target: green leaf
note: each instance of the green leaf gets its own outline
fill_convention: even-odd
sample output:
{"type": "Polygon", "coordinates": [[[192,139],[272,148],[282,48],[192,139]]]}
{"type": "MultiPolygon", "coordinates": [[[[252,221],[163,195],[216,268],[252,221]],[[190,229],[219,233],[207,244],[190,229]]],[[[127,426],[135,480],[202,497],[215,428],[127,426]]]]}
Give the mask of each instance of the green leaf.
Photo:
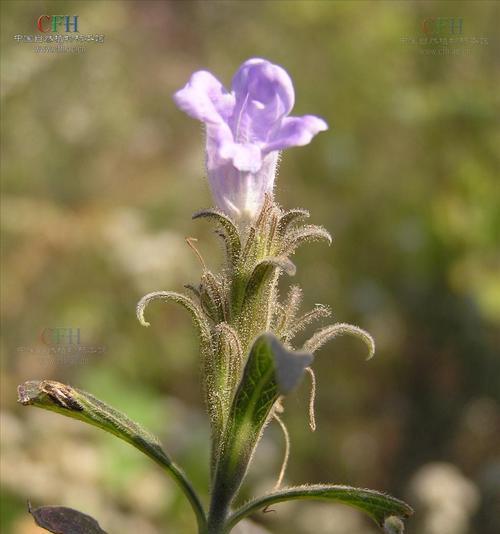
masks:
{"type": "MultiPolygon", "coordinates": [[[[387,528],[388,525],[401,524],[401,519],[405,519],[414,513],[412,508],[404,502],[385,494],[372,490],[362,489],[339,485],[304,485],[295,487],[286,488],[255,499],[245,504],[231,515],[227,521],[226,528],[227,533],[243,518],[268,506],[285,501],[303,499],[312,499],[342,503],[359,509],[366,513],[382,528],[387,528]]],[[[389,533],[404,532],[401,530],[385,530],[389,533]]]]}
{"type": "MultiPolygon", "coordinates": [[[[211,367],[211,363],[217,355],[214,352],[214,341],[208,316],[199,304],[187,295],[171,291],[157,291],[144,295],[138,303],[136,309],[136,314],[139,321],[143,326],[148,326],[151,324],[145,320],[144,314],[147,307],[150,303],[156,300],[162,300],[179,304],[185,308],[191,315],[194,324],[198,332],[200,343],[200,352],[202,359],[202,369],[206,369],[211,367]]],[[[202,374],[204,396],[212,427],[218,424],[218,400],[209,391],[210,387],[207,383],[211,378],[205,371],[202,374]]],[[[199,291],[201,300],[203,291],[200,285],[199,291]]]]}
{"type": "Polygon", "coordinates": [[[43,380],[41,381],[28,381],[18,387],[18,401],[23,405],[31,405],[59,413],[66,416],[79,420],[104,430],[132,445],[155,461],[170,475],[174,478],[188,499],[196,515],[200,527],[205,525],[205,515],[199,499],[185,475],[181,470],[170,458],[163,449],[158,439],[129,418],[88,393],[55,381],[43,380]]]}
{"type": "Polygon", "coordinates": [[[205,367],[205,371],[210,377],[208,381],[210,387],[208,392],[210,403],[209,410],[212,420],[211,474],[213,475],[216,465],[217,455],[223,436],[223,432],[230,408],[233,395],[237,386],[243,364],[243,353],[238,333],[228,324],[223,322],[214,327],[218,358],[210,359],[205,367]]]}
{"type": "Polygon", "coordinates": [[[284,256],[288,256],[294,253],[297,248],[303,243],[321,240],[326,240],[330,246],[332,243],[332,237],[326,229],[320,226],[314,225],[306,225],[301,227],[294,229],[287,234],[282,253],[284,256]]]}
{"type": "Polygon", "coordinates": [[[257,246],[257,234],[255,226],[251,226],[247,232],[246,239],[242,250],[240,263],[239,270],[245,270],[245,266],[248,262],[253,260],[255,254],[255,250],[257,246]]]}
{"type": "Polygon", "coordinates": [[[262,235],[265,231],[268,224],[269,220],[274,214],[279,212],[279,211],[273,200],[272,194],[266,193],[262,207],[260,212],[254,224],[258,234],[262,235]]]}
{"type": "Polygon", "coordinates": [[[220,211],[215,209],[207,209],[196,213],[191,217],[194,219],[203,218],[207,218],[215,220],[217,224],[221,227],[223,231],[222,236],[226,244],[228,256],[228,263],[231,265],[235,265],[241,253],[241,243],[238,229],[234,222],[226,215],[220,211]]]}
{"type": "Polygon", "coordinates": [[[274,314],[274,326],[273,330],[281,337],[288,331],[290,327],[295,321],[297,312],[299,308],[302,297],[302,291],[300,287],[296,285],[292,285],[289,290],[286,300],[282,304],[276,303],[274,314]]]}
{"type": "Polygon", "coordinates": [[[312,363],[313,354],[288,351],[273,334],[265,333],[258,337],[252,347],[239,385],[233,400],[227,422],[224,441],[217,466],[212,495],[212,508],[211,515],[214,521],[222,522],[226,510],[241,485],[251,459],[264,427],[272,414],[272,410],[280,395],[286,394],[298,384],[303,375],[304,369],[312,363]]]}
{"type": "Polygon", "coordinates": [[[54,506],[45,506],[34,509],[29,505],[29,511],[32,515],[37,525],[55,534],[107,534],[100,527],[97,521],[88,515],[68,507],[54,506]]]}
{"type": "Polygon", "coordinates": [[[375,353],[375,341],[369,333],[357,326],[346,323],[335,323],[335,324],[325,327],[316,332],[309,340],[304,343],[304,350],[314,353],[326,343],[332,339],[340,335],[350,335],[358,338],[364,342],[368,349],[368,355],[367,360],[371,359],[375,353]]]}
{"type": "Polygon", "coordinates": [[[241,369],[243,365],[243,353],[240,339],[237,331],[227,323],[223,322],[215,326],[215,330],[217,341],[217,353],[221,361],[214,360],[213,365],[218,366],[221,375],[220,382],[217,387],[218,391],[223,391],[225,388],[229,397],[229,405],[235,389],[238,384],[238,380],[241,375],[241,369]]]}
{"type": "MultiPolygon", "coordinates": [[[[234,278],[232,282],[231,303],[231,316],[237,318],[242,316],[245,322],[244,331],[251,325],[250,329],[246,331],[248,335],[243,342],[246,344],[252,341],[255,336],[261,332],[270,328],[266,313],[270,312],[269,303],[273,298],[271,294],[276,291],[278,279],[282,270],[291,276],[297,271],[295,266],[287,257],[276,257],[270,256],[252,264],[247,272],[241,272],[239,276],[234,278]],[[262,309],[268,308],[267,312],[262,309]]],[[[250,240],[252,234],[248,234],[250,240]]]]}
{"type": "Polygon", "coordinates": [[[18,387],[18,401],[23,405],[31,405],[57,412],[67,416],[80,420],[109,432],[142,450],[146,450],[148,455],[154,454],[163,458],[168,463],[172,462],[163,450],[158,439],[126,416],[112,408],[88,393],[58,382],[49,380],[41,381],[28,381],[18,387]]]}
{"type": "Polygon", "coordinates": [[[298,208],[289,210],[283,213],[279,221],[279,229],[280,235],[284,236],[291,225],[295,224],[309,218],[310,214],[308,210],[298,208]]]}
{"type": "Polygon", "coordinates": [[[316,304],[314,308],[308,312],[294,319],[287,330],[284,334],[283,340],[289,342],[297,335],[303,331],[309,325],[313,322],[327,317],[331,315],[331,311],[329,307],[321,304],[316,304]]]}
{"type": "Polygon", "coordinates": [[[141,298],[136,307],[136,314],[139,321],[142,325],[147,327],[151,324],[145,320],[144,315],[146,307],[152,302],[156,300],[161,300],[174,302],[183,306],[191,315],[194,323],[198,330],[202,346],[206,351],[211,345],[212,341],[210,331],[210,326],[199,306],[189,297],[183,294],[171,291],[156,291],[145,295],[141,298]]]}
{"type": "Polygon", "coordinates": [[[203,309],[212,320],[217,324],[223,321],[227,320],[228,310],[223,285],[220,280],[209,271],[208,270],[203,272],[201,279],[200,290],[200,301],[203,309]]]}
{"type": "Polygon", "coordinates": [[[289,275],[294,276],[296,272],[296,267],[287,257],[269,257],[260,261],[255,267],[248,281],[245,292],[245,299],[250,299],[259,291],[262,286],[272,275],[277,269],[281,269],[289,275]]]}

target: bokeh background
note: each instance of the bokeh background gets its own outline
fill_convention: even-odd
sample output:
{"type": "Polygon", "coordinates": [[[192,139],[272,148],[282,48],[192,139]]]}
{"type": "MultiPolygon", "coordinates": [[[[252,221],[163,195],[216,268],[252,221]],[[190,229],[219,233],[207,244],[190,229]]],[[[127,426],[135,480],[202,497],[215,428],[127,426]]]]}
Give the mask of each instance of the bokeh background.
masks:
{"type": "MultiPolygon", "coordinates": [[[[208,427],[201,402],[196,339],[187,314],[171,305],[151,307],[149,330],[138,325],[134,305],[144,293],[159,289],[181,290],[184,283],[197,281],[201,268],[183,238],[195,236],[206,261],[216,269],[222,256],[209,225],[189,219],[192,212],[211,204],[203,170],[203,137],[201,127],[176,109],[170,96],[197,69],[208,68],[227,84],[241,61],[260,55],[284,66],[294,79],[297,96],[295,114],[313,113],[324,117],[331,127],[309,146],[284,153],[276,193],[282,206],[310,208],[313,222],[326,226],[336,238],[333,247],[313,243],[295,257],[307,307],[319,301],[331,305],[336,320],[357,323],[377,338],[377,356],[365,363],[364,348],[357,340],[339,339],[317,354],[317,432],[310,433],[307,417],[308,387],[306,381],[287,402],[284,416],[293,442],[287,483],[334,482],[384,490],[409,501],[418,511],[407,527],[410,534],[495,534],[500,532],[500,337],[499,40],[500,2],[337,1],[110,1],[60,2],[6,1],[1,2],[3,302],[1,407],[2,461],[1,532],[16,534],[41,533],[26,512],[26,504],[65,504],[94,515],[110,534],[194,533],[192,513],[171,481],[136,450],[97,430],[56,415],[16,405],[16,384],[29,379],[51,378],[88,390],[159,434],[166,447],[207,497],[208,427]],[[35,22],[41,14],[78,14],[81,34],[104,34],[104,43],[89,42],[82,53],[42,53],[13,36],[37,34],[35,22]],[[80,332],[81,353],[50,354],[40,334],[56,327],[80,332]],[[421,38],[453,37],[446,28],[431,35],[422,32],[423,21],[430,17],[461,18],[464,43],[420,42],[421,38]]],[[[254,517],[268,531],[295,534],[373,534],[377,529],[360,514],[345,507],[306,502],[276,506],[276,512],[254,517]]],[[[268,427],[245,487],[247,496],[272,488],[279,470],[284,444],[278,427],[268,427]]]]}

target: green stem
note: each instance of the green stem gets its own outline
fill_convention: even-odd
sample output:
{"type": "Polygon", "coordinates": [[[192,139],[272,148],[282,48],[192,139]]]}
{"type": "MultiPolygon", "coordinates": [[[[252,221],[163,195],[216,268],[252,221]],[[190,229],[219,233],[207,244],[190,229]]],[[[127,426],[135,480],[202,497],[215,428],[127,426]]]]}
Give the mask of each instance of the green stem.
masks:
{"type": "MultiPolygon", "coordinates": [[[[221,494],[221,488],[214,486],[214,492],[212,496],[210,509],[208,517],[208,534],[222,534],[229,532],[226,527],[226,519],[230,511],[230,497],[228,500],[226,496],[221,494]]],[[[223,489],[222,493],[224,493],[223,489]]]]}

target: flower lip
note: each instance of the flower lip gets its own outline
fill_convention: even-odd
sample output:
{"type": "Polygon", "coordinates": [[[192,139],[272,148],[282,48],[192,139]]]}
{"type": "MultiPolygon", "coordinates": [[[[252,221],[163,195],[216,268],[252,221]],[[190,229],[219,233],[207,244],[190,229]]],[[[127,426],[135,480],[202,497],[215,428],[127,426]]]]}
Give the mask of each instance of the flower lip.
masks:
{"type": "Polygon", "coordinates": [[[236,168],[240,171],[254,173],[258,172],[260,169],[262,164],[261,151],[259,147],[254,144],[248,143],[241,144],[237,143],[227,143],[221,147],[220,152],[221,157],[225,159],[230,159],[236,168]]]}
{"type": "Polygon", "coordinates": [[[246,114],[249,127],[255,126],[253,133],[260,141],[264,141],[268,133],[293,108],[295,97],[293,85],[288,73],[281,67],[262,59],[251,59],[244,63],[233,78],[232,87],[236,100],[235,111],[233,115],[233,134],[237,137],[239,133],[239,127],[246,114]]]}
{"type": "Polygon", "coordinates": [[[232,113],[234,106],[234,95],[227,92],[222,84],[208,71],[201,70],[194,73],[184,88],[176,92],[173,97],[175,102],[179,108],[190,116],[205,123],[220,124],[228,120],[232,113]]]}

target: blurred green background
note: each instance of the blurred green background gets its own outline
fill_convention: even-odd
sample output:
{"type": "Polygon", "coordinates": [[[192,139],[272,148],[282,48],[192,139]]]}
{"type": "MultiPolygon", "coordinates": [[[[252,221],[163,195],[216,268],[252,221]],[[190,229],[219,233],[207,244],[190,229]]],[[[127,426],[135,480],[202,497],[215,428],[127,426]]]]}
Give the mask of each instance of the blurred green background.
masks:
{"type": "MultiPolygon", "coordinates": [[[[364,363],[364,348],[357,340],[341,339],[324,347],[316,359],[318,430],[311,434],[307,422],[308,383],[287,400],[285,418],[293,441],[287,483],[336,482],[383,490],[408,500],[418,512],[408,525],[409,534],[495,534],[500,532],[500,333],[499,40],[500,2],[232,1],[111,1],[61,2],[7,1],[1,2],[3,302],[1,408],[2,452],[1,532],[16,534],[41,533],[26,512],[26,503],[68,505],[94,515],[109,533],[192,533],[195,525],[190,511],[172,482],[136,451],[102,432],[56,415],[17,406],[15,386],[24,380],[50,378],[88,390],[158,433],[167,448],[207,497],[208,428],[201,401],[196,340],[188,315],[170,304],[150,309],[151,329],[141,327],[135,317],[135,304],[144,293],[159,289],[181,290],[184,283],[197,281],[201,268],[183,238],[194,235],[208,263],[215,268],[222,257],[209,225],[189,219],[192,212],[211,204],[203,169],[203,138],[201,126],[176,109],[170,97],[196,69],[207,68],[227,85],[242,60],[260,55],[287,68],[298,94],[294,114],[314,113],[325,118],[331,127],[309,145],[283,154],[276,194],[282,206],[310,208],[313,221],[330,229],[335,245],[312,244],[297,253],[297,281],[304,289],[306,307],[320,301],[333,307],[335,320],[353,322],[370,331],[377,341],[377,357],[364,363]],[[83,53],[38,53],[32,44],[15,41],[16,34],[35,35],[39,15],[78,14],[81,34],[105,34],[104,43],[87,42],[83,53]],[[79,329],[84,354],[49,354],[40,334],[56,328],[79,329]],[[421,29],[428,17],[461,18],[463,43],[419,42],[420,38],[454,37],[445,28],[428,36],[421,29]]],[[[373,534],[377,529],[358,513],[345,507],[306,502],[283,505],[254,519],[271,531],[295,534],[373,534]]],[[[278,427],[268,427],[245,487],[247,496],[272,488],[280,466],[284,444],[278,427]]]]}

